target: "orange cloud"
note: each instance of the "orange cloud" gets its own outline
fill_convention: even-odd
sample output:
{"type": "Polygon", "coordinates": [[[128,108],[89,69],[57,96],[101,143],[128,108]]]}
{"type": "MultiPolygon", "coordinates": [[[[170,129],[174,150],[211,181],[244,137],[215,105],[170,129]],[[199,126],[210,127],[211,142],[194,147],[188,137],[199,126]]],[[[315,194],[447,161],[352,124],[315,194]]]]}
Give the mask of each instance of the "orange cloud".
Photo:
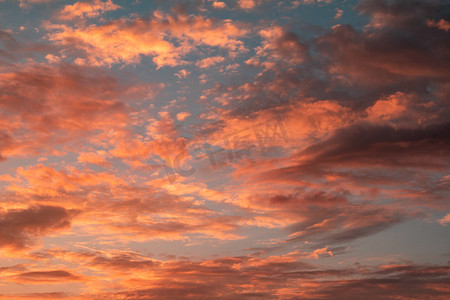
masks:
{"type": "Polygon", "coordinates": [[[238,4],[241,9],[248,10],[253,9],[262,3],[261,2],[260,0],[238,0],[238,4]]]}
{"type": "Polygon", "coordinates": [[[219,56],[215,56],[217,57],[209,57],[202,60],[196,63],[196,65],[200,68],[208,68],[224,61],[225,59],[226,58],[219,56]]]}
{"type": "Polygon", "coordinates": [[[305,58],[306,52],[306,46],[302,43],[294,33],[285,31],[284,29],[278,26],[260,30],[259,34],[264,38],[262,45],[256,49],[257,55],[263,56],[267,56],[273,59],[284,59],[288,60],[291,64],[298,64],[303,62],[305,58]]]}
{"type": "Polygon", "coordinates": [[[215,1],[211,4],[212,6],[213,7],[219,9],[223,9],[227,7],[227,4],[223,2],[219,1],[215,1]]]}
{"type": "Polygon", "coordinates": [[[59,12],[58,17],[63,20],[72,20],[76,18],[93,18],[97,17],[102,13],[108,11],[113,11],[119,9],[120,7],[112,2],[112,0],[103,1],[101,0],[95,0],[90,2],[84,2],[80,1],[72,5],[67,5],[59,12]]]}
{"type": "MultiPolygon", "coordinates": [[[[52,250],[47,253],[59,261],[75,263],[85,272],[95,271],[96,276],[89,276],[85,291],[72,296],[87,299],[121,298],[128,299],[196,299],[200,298],[217,299],[252,299],[256,294],[258,298],[287,298],[298,297],[312,299],[332,298],[338,292],[348,298],[373,297],[390,299],[399,295],[422,299],[426,299],[431,295],[436,299],[445,299],[450,268],[443,266],[394,263],[378,265],[364,265],[342,266],[329,268],[304,262],[305,257],[326,260],[331,258],[331,251],[326,247],[309,252],[294,251],[285,254],[266,256],[253,255],[231,256],[210,259],[194,260],[184,257],[160,260],[129,251],[85,251],[75,252],[60,250],[52,250]]],[[[51,283],[58,278],[67,281],[75,281],[85,276],[75,275],[74,271],[61,269],[54,271],[34,271],[18,273],[15,278],[19,279],[24,278],[24,282],[36,285],[42,280],[41,284],[51,283]]],[[[33,299],[33,294],[23,294],[24,298],[28,297],[33,299]]]]}
{"type": "Polygon", "coordinates": [[[94,164],[102,166],[108,166],[112,165],[110,163],[105,157],[107,154],[103,151],[99,151],[99,153],[81,153],[78,158],[78,161],[83,163],[87,163],[94,164]]]}
{"type": "Polygon", "coordinates": [[[176,115],[177,120],[182,122],[183,121],[190,116],[192,115],[188,112],[181,112],[176,115]]]}
{"type": "Polygon", "coordinates": [[[130,64],[139,63],[141,55],[153,56],[153,61],[159,68],[165,66],[174,66],[185,64],[182,57],[194,50],[198,46],[205,45],[227,49],[232,53],[246,51],[243,42],[237,39],[249,33],[240,23],[234,23],[229,20],[224,21],[205,18],[201,16],[189,17],[183,15],[173,16],[156,13],[152,19],[139,18],[114,20],[104,25],[97,25],[73,27],[61,24],[47,24],[47,28],[53,32],[48,35],[50,40],[60,45],[73,46],[85,52],[85,57],[79,57],[74,61],[79,64],[91,64],[99,66],[121,63],[130,64]],[[181,45],[176,47],[172,40],[177,42],[181,45]]]}

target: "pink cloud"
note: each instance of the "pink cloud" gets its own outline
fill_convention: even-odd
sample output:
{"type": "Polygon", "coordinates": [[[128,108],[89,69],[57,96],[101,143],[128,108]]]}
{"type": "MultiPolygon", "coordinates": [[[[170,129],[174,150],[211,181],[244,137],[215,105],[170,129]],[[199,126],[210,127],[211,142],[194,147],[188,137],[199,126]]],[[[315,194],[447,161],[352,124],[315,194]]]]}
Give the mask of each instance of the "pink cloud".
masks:
{"type": "Polygon", "coordinates": [[[447,214],[447,215],[442,218],[443,219],[438,220],[438,221],[441,225],[445,226],[450,223],[450,214],[447,214]]]}
{"type": "Polygon", "coordinates": [[[438,21],[431,20],[427,20],[427,25],[431,27],[435,27],[442,30],[447,31],[449,31],[450,29],[450,22],[447,21],[443,19],[442,19],[438,21]]]}

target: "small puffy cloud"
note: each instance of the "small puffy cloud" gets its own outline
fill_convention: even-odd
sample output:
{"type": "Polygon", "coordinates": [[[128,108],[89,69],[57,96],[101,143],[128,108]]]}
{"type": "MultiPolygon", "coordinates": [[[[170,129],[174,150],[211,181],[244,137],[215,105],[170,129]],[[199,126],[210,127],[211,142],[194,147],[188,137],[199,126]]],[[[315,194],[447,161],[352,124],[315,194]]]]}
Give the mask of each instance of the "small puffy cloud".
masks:
{"type": "Polygon", "coordinates": [[[239,0],[238,3],[240,8],[247,10],[255,8],[258,5],[257,1],[253,0],[239,0]]]}
{"type": "Polygon", "coordinates": [[[55,63],[59,63],[61,60],[61,58],[57,56],[50,54],[46,55],[45,57],[50,64],[55,63]]]}
{"type": "Polygon", "coordinates": [[[188,112],[181,112],[177,114],[176,117],[178,121],[183,121],[190,116],[192,115],[188,112]]]}
{"type": "Polygon", "coordinates": [[[343,10],[338,8],[336,8],[336,13],[334,18],[337,19],[341,18],[343,14],[343,10]]]}
{"type": "Polygon", "coordinates": [[[427,25],[430,27],[435,27],[442,30],[449,31],[450,29],[450,22],[447,21],[443,19],[442,19],[438,21],[432,20],[427,20],[427,25]]]}
{"type": "Polygon", "coordinates": [[[209,57],[202,60],[196,63],[196,65],[200,68],[208,68],[224,61],[225,61],[225,58],[220,56],[216,56],[214,57],[209,57]]]}
{"type": "Polygon", "coordinates": [[[215,1],[211,4],[213,8],[219,9],[223,9],[227,7],[227,4],[224,2],[219,1],[215,1]]]}

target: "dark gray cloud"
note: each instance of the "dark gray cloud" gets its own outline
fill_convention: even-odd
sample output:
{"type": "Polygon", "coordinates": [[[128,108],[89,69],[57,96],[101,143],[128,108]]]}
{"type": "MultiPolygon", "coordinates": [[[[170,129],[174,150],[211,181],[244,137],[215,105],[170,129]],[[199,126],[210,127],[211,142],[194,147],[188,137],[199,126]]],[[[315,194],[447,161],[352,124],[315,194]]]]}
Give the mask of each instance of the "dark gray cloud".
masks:
{"type": "Polygon", "coordinates": [[[27,209],[8,210],[0,213],[0,247],[6,247],[16,249],[23,249],[33,244],[35,238],[40,237],[57,230],[65,229],[70,227],[73,212],[67,210],[61,207],[49,206],[35,206],[27,209]]]}

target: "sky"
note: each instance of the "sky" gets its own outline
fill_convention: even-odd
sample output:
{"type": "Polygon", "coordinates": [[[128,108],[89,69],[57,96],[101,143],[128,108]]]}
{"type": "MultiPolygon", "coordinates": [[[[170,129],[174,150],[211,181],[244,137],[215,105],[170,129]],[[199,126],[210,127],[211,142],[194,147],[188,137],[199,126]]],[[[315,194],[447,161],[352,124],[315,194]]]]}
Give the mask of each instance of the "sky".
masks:
{"type": "Polygon", "coordinates": [[[0,299],[286,299],[450,299],[450,2],[443,0],[404,1],[400,0],[194,0],[190,1],[100,0],[85,1],[39,0],[0,0],[0,299]]]}

